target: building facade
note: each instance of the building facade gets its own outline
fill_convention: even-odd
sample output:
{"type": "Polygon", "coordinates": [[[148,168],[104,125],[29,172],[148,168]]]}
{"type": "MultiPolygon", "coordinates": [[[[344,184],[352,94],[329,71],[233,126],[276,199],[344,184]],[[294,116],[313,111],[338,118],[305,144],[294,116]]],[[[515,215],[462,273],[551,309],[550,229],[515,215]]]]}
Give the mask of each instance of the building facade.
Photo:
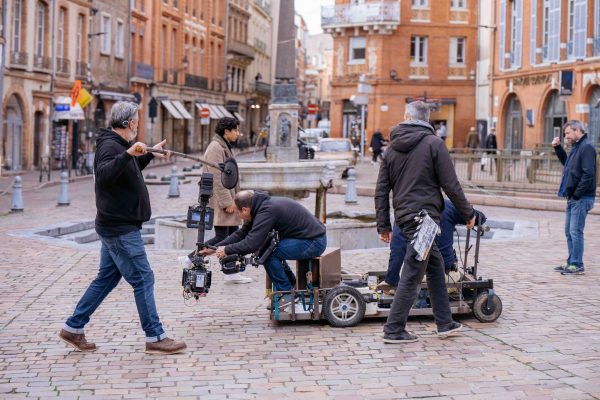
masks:
{"type": "Polygon", "coordinates": [[[308,114],[308,120],[307,127],[315,127],[320,119],[329,119],[329,110],[331,99],[331,82],[333,67],[333,40],[330,34],[309,35],[306,55],[307,53],[306,86],[306,96],[308,104],[314,104],[318,106],[318,110],[316,114],[308,114]]]}
{"type": "Polygon", "coordinates": [[[493,56],[493,88],[492,103],[493,121],[497,127],[499,147],[514,150],[539,146],[549,146],[554,136],[562,137],[562,125],[569,119],[579,119],[587,124],[590,138],[597,145],[600,141],[600,0],[497,0],[495,4],[495,24],[497,28],[492,42],[493,56]]]}
{"type": "Polygon", "coordinates": [[[253,45],[249,44],[249,22],[251,14],[249,0],[229,0],[227,48],[227,82],[226,105],[227,111],[240,120],[242,136],[238,143],[243,146],[250,144],[250,133],[247,112],[249,106],[247,98],[249,88],[246,83],[249,71],[249,67],[256,57],[256,51],[253,45]]]}
{"type": "Polygon", "coordinates": [[[418,99],[428,101],[434,108],[430,119],[434,125],[446,123],[449,147],[464,147],[468,128],[475,125],[475,73],[477,57],[477,2],[473,0],[352,1],[336,0],[336,4],[322,8],[322,26],[325,32],[333,35],[334,60],[333,65],[331,117],[331,136],[349,137],[360,143],[360,109],[349,99],[358,93],[357,86],[359,77],[363,74],[372,88],[372,93],[368,94],[365,123],[367,134],[365,144],[369,141],[371,133],[380,128],[387,137],[391,128],[401,121],[406,103],[418,99]]]}
{"type": "Polygon", "coordinates": [[[250,144],[255,145],[257,136],[265,125],[268,112],[268,107],[271,96],[271,84],[272,76],[271,65],[272,39],[272,30],[273,18],[271,12],[271,1],[267,0],[253,0],[250,7],[250,15],[248,32],[249,36],[249,43],[254,46],[255,52],[255,58],[249,66],[247,70],[246,80],[247,94],[247,108],[246,112],[247,120],[247,125],[246,132],[249,134],[250,144]]]}
{"type": "Polygon", "coordinates": [[[91,4],[87,1],[71,0],[46,1],[38,0],[8,0],[4,11],[7,23],[4,29],[6,44],[5,52],[6,58],[3,66],[3,85],[1,155],[3,168],[11,170],[28,169],[38,165],[44,158],[56,166],[66,167],[76,154],[81,133],[85,133],[81,107],[76,112],[70,113],[70,96],[75,80],[86,78],[88,61],[87,42],[88,22],[91,4]]]}

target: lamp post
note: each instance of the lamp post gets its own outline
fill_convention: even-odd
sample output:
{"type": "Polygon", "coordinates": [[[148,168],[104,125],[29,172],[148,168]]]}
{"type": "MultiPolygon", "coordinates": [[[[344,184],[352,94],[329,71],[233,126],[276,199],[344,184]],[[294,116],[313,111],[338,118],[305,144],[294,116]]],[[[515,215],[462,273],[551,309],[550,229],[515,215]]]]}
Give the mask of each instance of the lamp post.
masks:
{"type": "Polygon", "coordinates": [[[372,94],[372,86],[366,80],[366,75],[360,75],[357,90],[360,96],[364,98],[362,102],[356,103],[361,105],[361,137],[360,144],[361,142],[360,152],[361,162],[365,161],[364,160],[364,152],[366,139],[365,136],[365,109],[368,104],[368,94],[372,94]]]}

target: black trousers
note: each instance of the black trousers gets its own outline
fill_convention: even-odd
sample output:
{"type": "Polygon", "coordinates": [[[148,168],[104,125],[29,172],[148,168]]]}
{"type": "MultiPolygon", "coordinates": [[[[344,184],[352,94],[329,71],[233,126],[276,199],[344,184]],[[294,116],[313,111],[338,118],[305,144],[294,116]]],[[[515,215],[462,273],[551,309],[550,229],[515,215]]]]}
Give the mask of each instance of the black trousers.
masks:
{"type": "Polygon", "coordinates": [[[435,321],[439,329],[444,328],[453,322],[445,279],[444,261],[435,241],[426,260],[418,261],[415,257],[417,253],[410,243],[416,231],[418,224],[411,222],[400,227],[407,240],[407,249],[404,260],[404,265],[401,270],[400,279],[386,324],[384,326],[384,332],[390,334],[397,334],[404,331],[409,313],[417,296],[419,287],[426,273],[429,294],[432,305],[435,321]]]}

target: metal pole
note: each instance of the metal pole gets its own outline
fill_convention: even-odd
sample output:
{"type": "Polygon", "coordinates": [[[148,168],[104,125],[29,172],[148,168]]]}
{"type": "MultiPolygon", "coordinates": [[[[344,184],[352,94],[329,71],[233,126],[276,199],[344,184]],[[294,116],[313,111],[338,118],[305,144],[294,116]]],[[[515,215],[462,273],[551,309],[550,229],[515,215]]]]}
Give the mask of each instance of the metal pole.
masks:
{"type": "Polygon", "coordinates": [[[49,106],[49,116],[48,135],[47,142],[50,149],[50,153],[49,168],[52,169],[52,149],[51,142],[53,135],[53,130],[54,106],[53,102],[55,78],[55,16],[56,0],[53,0],[51,4],[52,8],[52,20],[51,27],[52,31],[51,38],[51,52],[52,56],[51,61],[50,89],[49,106]]]}
{"type": "Polygon", "coordinates": [[[364,157],[365,137],[365,127],[364,123],[365,115],[365,109],[366,105],[362,105],[361,108],[361,130],[360,153],[361,163],[364,162],[364,157]]]}

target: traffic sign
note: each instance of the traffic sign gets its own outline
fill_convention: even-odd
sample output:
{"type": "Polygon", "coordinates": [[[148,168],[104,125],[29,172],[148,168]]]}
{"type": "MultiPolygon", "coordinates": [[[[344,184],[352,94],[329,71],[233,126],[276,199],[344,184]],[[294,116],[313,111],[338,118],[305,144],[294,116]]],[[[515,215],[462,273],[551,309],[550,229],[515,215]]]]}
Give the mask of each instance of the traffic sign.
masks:
{"type": "Polygon", "coordinates": [[[307,107],[309,115],[310,114],[317,114],[319,109],[319,106],[316,104],[309,104],[307,107]]]}
{"type": "Polygon", "coordinates": [[[210,110],[207,108],[202,108],[201,112],[200,114],[201,118],[205,119],[210,117],[210,110]]]}

